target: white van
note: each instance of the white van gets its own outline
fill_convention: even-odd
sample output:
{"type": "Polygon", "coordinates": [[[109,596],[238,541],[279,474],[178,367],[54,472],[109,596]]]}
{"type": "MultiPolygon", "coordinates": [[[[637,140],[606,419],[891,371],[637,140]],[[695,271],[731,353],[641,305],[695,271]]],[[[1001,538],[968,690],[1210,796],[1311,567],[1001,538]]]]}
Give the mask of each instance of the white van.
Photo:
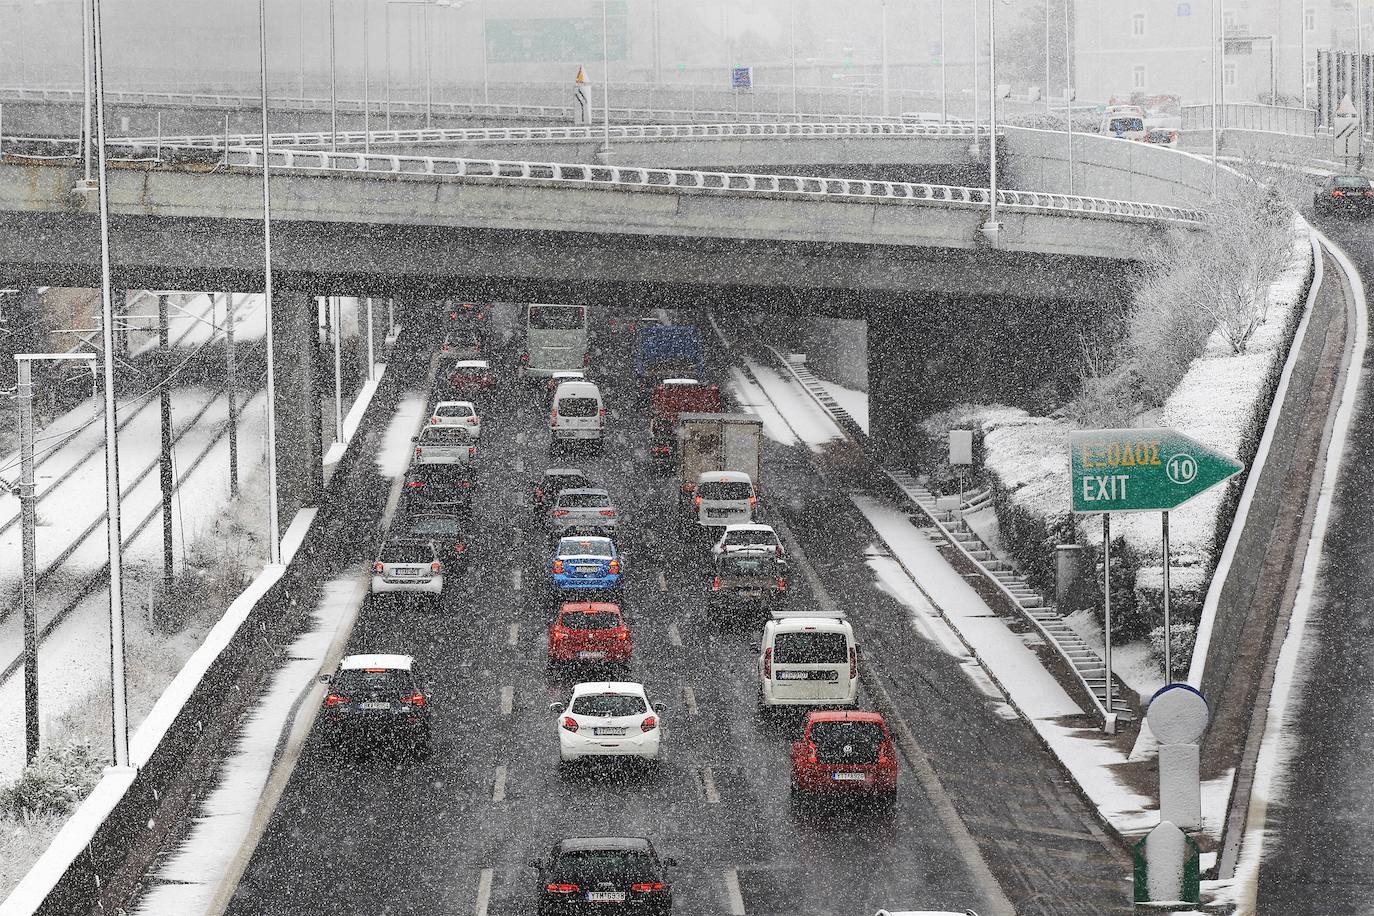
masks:
{"type": "Polygon", "coordinates": [[[855,706],[857,701],[858,673],[858,650],[851,625],[839,612],[776,611],[765,625],[760,645],[758,660],[760,708],[764,710],[782,706],[855,706]]]}
{"type": "Polygon", "coordinates": [[[1100,126],[1099,133],[1104,136],[1141,141],[1146,138],[1145,111],[1137,106],[1112,106],[1104,113],[1100,126]]]}
{"type": "Polygon", "coordinates": [[[757,493],[749,474],[741,471],[710,471],[699,474],[693,491],[693,514],[698,524],[704,528],[721,529],[728,525],[750,523],[754,521],[757,493]]]}
{"type": "Polygon", "coordinates": [[[589,361],[589,337],[587,307],[578,305],[532,303],[526,306],[526,351],[522,359],[521,375],[533,378],[550,378],[555,372],[586,369],[589,361]]]}
{"type": "Polygon", "coordinates": [[[561,443],[588,441],[600,444],[604,427],[605,410],[600,391],[595,383],[584,381],[568,381],[560,384],[555,391],[550,408],[549,424],[551,435],[551,446],[555,447],[561,443]]]}
{"type": "Polygon", "coordinates": [[[466,427],[454,425],[428,425],[423,428],[420,435],[416,437],[413,464],[421,466],[434,465],[465,465],[470,463],[476,458],[476,444],[466,427]]]}

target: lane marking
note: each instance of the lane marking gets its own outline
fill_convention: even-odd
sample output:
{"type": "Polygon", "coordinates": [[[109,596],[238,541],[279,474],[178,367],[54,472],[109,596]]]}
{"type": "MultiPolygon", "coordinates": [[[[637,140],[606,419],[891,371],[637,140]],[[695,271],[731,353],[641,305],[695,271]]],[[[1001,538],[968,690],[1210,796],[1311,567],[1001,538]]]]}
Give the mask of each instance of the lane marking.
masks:
{"type": "Polygon", "coordinates": [[[526,533],[524,528],[512,528],[512,545],[518,547],[524,546],[526,533]]]}
{"type": "Polygon", "coordinates": [[[513,694],[514,690],[513,686],[506,686],[502,688],[500,704],[502,715],[511,715],[513,708],[513,694]]]}
{"type": "Polygon", "coordinates": [[[668,589],[665,572],[660,569],[657,574],[657,579],[660,590],[666,592],[668,589]]]}
{"type": "Polygon", "coordinates": [[[520,445],[525,444],[528,435],[528,431],[518,431],[515,436],[515,442],[520,445]]]}
{"type": "Polygon", "coordinates": [[[522,570],[518,568],[514,568],[511,572],[512,589],[515,591],[520,591],[522,587],[522,570]]]}
{"type": "Polygon", "coordinates": [[[675,647],[684,647],[677,624],[675,623],[669,625],[667,632],[670,644],[675,647]]]}
{"type": "Polygon", "coordinates": [[[524,460],[523,456],[517,456],[514,463],[514,469],[515,473],[524,473],[524,460]]]}
{"type": "Polygon", "coordinates": [[[694,690],[691,686],[684,685],[682,689],[684,701],[685,705],[690,716],[699,716],[699,708],[694,690]]]}
{"type": "Polygon", "coordinates": [[[720,801],[720,797],[714,781],[714,775],[711,766],[704,766],[701,771],[703,788],[706,801],[711,804],[718,804],[720,801]]]}
{"type": "Polygon", "coordinates": [[[504,802],[506,797],[507,769],[505,765],[496,766],[492,795],[493,802],[504,802]]]}
{"type": "Polygon", "coordinates": [[[475,912],[475,916],[487,916],[489,903],[492,887],[494,873],[492,868],[485,868],[480,873],[475,912]]]}
{"type": "Polygon", "coordinates": [[[723,875],[727,893],[730,916],[747,916],[740,887],[737,868],[731,867],[724,870],[723,875]]]}
{"type": "Polygon", "coordinates": [[[508,646],[514,647],[518,645],[520,629],[520,625],[518,622],[509,624],[508,646]]]}

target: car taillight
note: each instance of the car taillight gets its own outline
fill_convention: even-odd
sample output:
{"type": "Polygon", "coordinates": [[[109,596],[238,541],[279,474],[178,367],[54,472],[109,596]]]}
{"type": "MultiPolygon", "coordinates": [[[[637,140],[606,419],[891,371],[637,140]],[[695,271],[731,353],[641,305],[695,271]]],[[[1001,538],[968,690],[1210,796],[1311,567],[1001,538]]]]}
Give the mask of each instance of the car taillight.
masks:
{"type": "Polygon", "coordinates": [[[608,564],[608,574],[618,574],[620,567],[619,561],[616,559],[611,559],[608,564]]]}
{"type": "Polygon", "coordinates": [[[465,543],[459,542],[454,545],[454,552],[457,554],[461,554],[465,552],[466,547],[465,543]]]}
{"type": "Polygon", "coordinates": [[[776,591],[785,591],[786,585],[783,577],[779,576],[775,578],[776,584],[776,591]]]}
{"type": "Polygon", "coordinates": [[[880,745],[877,760],[878,764],[884,764],[889,762],[893,759],[894,753],[894,749],[890,741],[885,740],[880,745]]]}
{"type": "Polygon", "coordinates": [[[751,508],[755,507],[757,503],[757,496],[752,496],[748,498],[748,503],[751,508]]]}
{"type": "Polygon", "coordinates": [[[584,353],[583,364],[584,368],[589,366],[590,355],[588,351],[588,353],[584,353]]]}
{"type": "Polygon", "coordinates": [[[463,480],[460,485],[464,489],[470,489],[472,486],[472,482],[469,480],[463,480]]]}
{"type": "Polygon", "coordinates": [[[1338,190],[1331,190],[1331,197],[1344,197],[1344,191],[1338,190]]]}
{"type": "Polygon", "coordinates": [[[717,575],[713,578],[712,587],[712,591],[719,591],[722,585],[721,581],[721,577],[717,575]]]}
{"type": "Polygon", "coordinates": [[[851,646],[849,650],[849,678],[852,680],[857,677],[857,649],[851,646]]]}
{"type": "Polygon", "coordinates": [[[655,454],[668,454],[671,450],[667,447],[663,446],[654,446],[651,451],[655,454]]]}
{"type": "Polygon", "coordinates": [[[415,480],[407,482],[407,487],[411,489],[418,489],[423,487],[424,483],[422,481],[415,480]]]}
{"type": "Polygon", "coordinates": [[[574,733],[578,731],[578,724],[575,719],[569,716],[565,716],[562,720],[561,727],[566,730],[574,733]]]}
{"type": "Polygon", "coordinates": [[[631,891],[641,893],[662,891],[665,885],[661,882],[644,882],[642,883],[633,883],[631,886],[631,891]]]}
{"type": "Polygon", "coordinates": [[[579,886],[575,884],[561,883],[547,883],[546,890],[551,893],[569,894],[578,892],[579,886]]]}
{"type": "Polygon", "coordinates": [[[562,574],[564,571],[564,562],[560,559],[553,560],[552,568],[552,572],[556,574],[562,574]]]}
{"type": "Polygon", "coordinates": [[[807,742],[808,752],[807,761],[810,763],[817,763],[817,745],[813,742],[807,742]]]}
{"type": "Polygon", "coordinates": [[[423,451],[422,447],[417,446],[414,451],[417,457],[421,456],[423,451]]]}
{"type": "Polygon", "coordinates": [[[651,731],[657,727],[657,720],[655,716],[647,716],[641,723],[640,727],[642,732],[647,732],[651,731]]]}
{"type": "Polygon", "coordinates": [[[442,562],[437,561],[432,562],[430,567],[432,573],[440,573],[443,571],[443,567],[442,562]]]}
{"type": "Polygon", "coordinates": [[[552,515],[554,518],[558,518],[565,517],[570,514],[568,510],[561,509],[557,509],[553,511],[552,515]]]}
{"type": "Polygon", "coordinates": [[[616,517],[617,513],[615,509],[602,509],[599,514],[604,517],[612,518],[616,517]]]}
{"type": "Polygon", "coordinates": [[[555,642],[561,641],[567,637],[567,632],[560,627],[555,627],[551,632],[551,639],[555,642]]]}
{"type": "Polygon", "coordinates": [[[331,708],[340,705],[347,704],[350,700],[345,696],[330,692],[324,699],[324,707],[331,708]]]}
{"type": "Polygon", "coordinates": [[[698,495],[699,496],[694,496],[693,500],[695,507],[700,507],[702,503],[702,497],[698,495]]]}
{"type": "Polygon", "coordinates": [[[431,417],[429,421],[431,425],[435,425],[440,422],[440,418],[436,415],[431,417]]]}
{"type": "Polygon", "coordinates": [[[628,630],[623,629],[614,631],[614,638],[619,641],[628,641],[629,638],[629,634],[628,630]]]}
{"type": "Polygon", "coordinates": [[[541,488],[536,487],[535,492],[535,497],[539,499],[543,499],[545,495],[545,491],[541,488]]]}
{"type": "Polygon", "coordinates": [[[604,407],[600,408],[598,413],[599,417],[604,418],[606,412],[604,407]]]}
{"type": "Polygon", "coordinates": [[[404,704],[419,708],[425,707],[426,703],[424,695],[418,690],[410,695],[404,697],[400,700],[404,704]]]}
{"type": "Polygon", "coordinates": [[[771,678],[773,671],[772,661],[773,651],[771,647],[765,649],[763,660],[763,673],[765,678],[771,678]]]}
{"type": "Polygon", "coordinates": [[[520,360],[524,364],[528,364],[530,360],[530,357],[528,353],[523,353],[520,360]]]}
{"type": "Polygon", "coordinates": [[[471,458],[475,456],[475,446],[468,446],[468,457],[471,458]]]}
{"type": "Polygon", "coordinates": [[[479,421],[479,417],[472,416],[467,419],[468,425],[477,425],[479,421]]]}
{"type": "Polygon", "coordinates": [[[696,485],[690,482],[682,484],[681,489],[682,493],[691,493],[695,491],[696,485]]]}

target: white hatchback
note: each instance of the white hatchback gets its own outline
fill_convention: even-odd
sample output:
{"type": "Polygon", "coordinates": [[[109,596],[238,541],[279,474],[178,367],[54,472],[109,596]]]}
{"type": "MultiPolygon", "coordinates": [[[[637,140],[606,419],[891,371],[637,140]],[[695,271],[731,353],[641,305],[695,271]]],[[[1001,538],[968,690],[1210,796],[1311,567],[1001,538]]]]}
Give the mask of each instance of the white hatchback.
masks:
{"type": "Polygon", "coordinates": [[[754,522],[757,499],[756,491],[749,474],[738,471],[712,471],[699,474],[693,492],[693,513],[698,524],[705,528],[721,528],[736,524],[750,524],[754,522]]]}
{"type": "Polygon", "coordinates": [[[426,425],[415,439],[415,448],[412,463],[418,466],[441,465],[464,465],[472,463],[476,457],[476,441],[468,432],[466,427],[455,425],[426,425]]]}
{"type": "Polygon", "coordinates": [[[734,550],[772,550],[778,558],[784,556],[785,549],[774,528],[770,525],[758,524],[730,524],[725,526],[723,536],[712,546],[712,553],[717,557],[734,550]]]}
{"type": "Polygon", "coordinates": [[[550,711],[558,715],[557,727],[561,761],[566,763],[594,757],[633,757],[653,761],[659,759],[661,732],[659,716],[649,701],[643,684],[632,682],[586,682],[577,684],[567,705],[551,704],[550,711]]]}
{"type": "Polygon", "coordinates": [[[440,401],[434,407],[429,422],[430,426],[455,426],[466,430],[469,437],[475,440],[480,439],[481,429],[481,417],[474,403],[470,401],[440,401]]]}

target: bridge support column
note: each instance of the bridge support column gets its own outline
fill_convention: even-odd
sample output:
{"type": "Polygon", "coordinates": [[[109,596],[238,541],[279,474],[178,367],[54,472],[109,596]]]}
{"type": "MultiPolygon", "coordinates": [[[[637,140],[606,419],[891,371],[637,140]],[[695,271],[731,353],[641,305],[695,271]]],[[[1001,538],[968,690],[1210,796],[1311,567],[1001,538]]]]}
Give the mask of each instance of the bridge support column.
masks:
{"type": "Polygon", "coordinates": [[[940,346],[930,327],[932,310],[939,306],[934,302],[912,297],[887,296],[866,301],[869,422],[870,449],[878,460],[897,466],[913,466],[921,420],[951,405],[946,401],[931,397],[933,389],[944,389],[930,384],[928,368],[935,357],[931,350],[940,346]]]}
{"type": "Polygon", "coordinates": [[[277,486],[280,522],[284,531],[299,509],[320,504],[323,489],[321,414],[321,393],[322,363],[319,345],[315,296],[298,293],[278,293],[274,296],[273,321],[275,364],[277,447],[277,486]]]}

